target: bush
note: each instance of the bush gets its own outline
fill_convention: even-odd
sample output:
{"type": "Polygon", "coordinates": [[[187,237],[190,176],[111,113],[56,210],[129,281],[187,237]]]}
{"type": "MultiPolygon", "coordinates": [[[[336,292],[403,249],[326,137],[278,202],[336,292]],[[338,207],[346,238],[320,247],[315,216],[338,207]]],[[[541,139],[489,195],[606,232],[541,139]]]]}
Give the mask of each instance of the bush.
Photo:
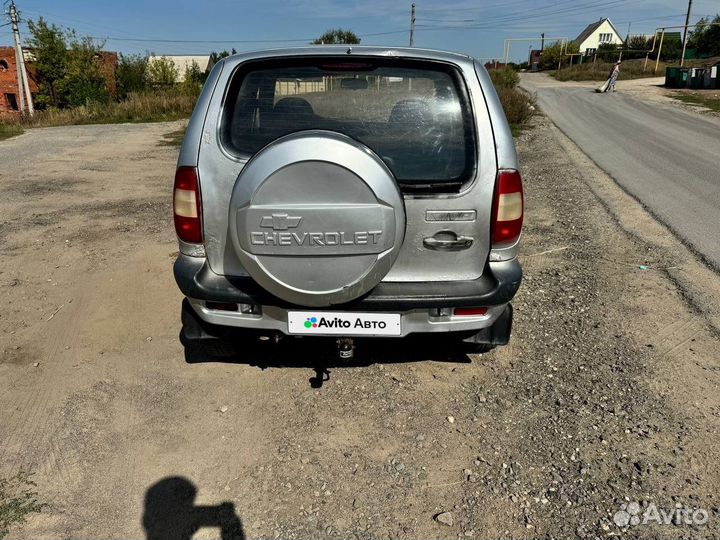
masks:
{"type": "Polygon", "coordinates": [[[623,47],[622,45],[618,45],[607,43],[602,43],[598,48],[596,54],[596,59],[606,62],[613,63],[619,59],[620,55],[620,51],[623,47]]]}
{"type": "Polygon", "coordinates": [[[73,42],[69,52],[66,72],[63,85],[67,93],[67,103],[70,107],[74,107],[91,103],[99,103],[106,104],[111,96],[107,87],[107,82],[101,68],[101,58],[99,54],[99,48],[95,46],[90,38],[85,38],[80,41],[73,42]]]}
{"type": "Polygon", "coordinates": [[[497,89],[500,100],[507,119],[514,131],[523,126],[530,120],[534,113],[536,102],[535,97],[517,88],[498,87],[497,89]]]}
{"type": "Polygon", "coordinates": [[[164,56],[153,58],[151,62],[148,63],[147,72],[148,81],[154,86],[167,88],[173,86],[177,81],[179,73],[178,69],[172,60],[164,56]]]}
{"type": "Polygon", "coordinates": [[[519,77],[518,73],[508,66],[502,69],[493,69],[489,70],[489,74],[493,83],[496,88],[515,88],[519,83],[519,77]]]}
{"type": "Polygon", "coordinates": [[[515,133],[528,122],[534,113],[536,101],[535,97],[517,88],[519,81],[519,76],[517,72],[510,67],[505,68],[489,70],[489,74],[498,94],[501,103],[506,117],[515,133]]]}
{"type": "Polygon", "coordinates": [[[148,85],[147,74],[147,66],[148,62],[147,57],[139,55],[124,55],[120,53],[116,73],[116,77],[118,88],[118,97],[122,99],[126,98],[130,93],[146,91],[148,85]]]}

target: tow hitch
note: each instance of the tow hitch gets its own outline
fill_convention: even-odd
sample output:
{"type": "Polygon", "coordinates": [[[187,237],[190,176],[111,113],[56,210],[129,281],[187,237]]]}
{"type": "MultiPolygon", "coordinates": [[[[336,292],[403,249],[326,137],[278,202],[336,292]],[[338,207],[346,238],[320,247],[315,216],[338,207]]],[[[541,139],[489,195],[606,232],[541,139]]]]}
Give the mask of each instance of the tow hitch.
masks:
{"type": "Polygon", "coordinates": [[[352,338],[340,338],[336,341],[337,345],[338,358],[345,361],[350,360],[354,357],[354,348],[355,350],[354,341],[352,338]]]}

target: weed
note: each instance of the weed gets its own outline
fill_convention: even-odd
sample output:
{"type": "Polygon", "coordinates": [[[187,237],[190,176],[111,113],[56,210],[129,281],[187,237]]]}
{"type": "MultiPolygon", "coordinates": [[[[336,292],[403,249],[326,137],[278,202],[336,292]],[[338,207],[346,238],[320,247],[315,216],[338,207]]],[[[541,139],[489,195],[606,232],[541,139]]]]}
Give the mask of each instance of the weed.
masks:
{"type": "Polygon", "coordinates": [[[9,479],[0,479],[0,538],[4,538],[8,534],[9,530],[12,525],[20,524],[24,522],[28,514],[40,512],[45,505],[38,502],[35,489],[36,485],[30,478],[31,474],[21,472],[9,479]]]}
{"type": "Polygon", "coordinates": [[[0,124],[0,133],[10,130],[16,132],[25,128],[87,124],[161,122],[188,118],[192,112],[197,98],[193,95],[185,93],[172,91],[149,93],[132,93],[123,101],[104,104],[95,102],[74,108],[60,109],[52,108],[38,111],[31,117],[27,116],[10,119],[6,117],[0,124]]]}
{"type": "Polygon", "coordinates": [[[22,134],[24,130],[19,124],[13,123],[6,123],[0,120],[0,140],[2,140],[22,134]]]}
{"type": "MultiPolygon", "coordinates": [[[[561,81],[603,81],[607,79],[613,66],[613,63],[587,61],[582,64],[577,64],[571,67],[565,67],[558,72],[554,70],[549,72],[550,75],[561,81]]],[[[629,60],[622,63],[619,80],[625,80],[660,76],[664,76],[666,64],[661,61],[656,74],[654,61],[649,61],[646,69],[644,59],[640,60],[629,60]]]]}
{"type": "Polygon", "coordinates": [[[720,112],[720,92],[702,91],[696,92],[677,92],[672,94],[671,97],[680,101],[694,105],[699,105],[716,112],[720,112]]]}

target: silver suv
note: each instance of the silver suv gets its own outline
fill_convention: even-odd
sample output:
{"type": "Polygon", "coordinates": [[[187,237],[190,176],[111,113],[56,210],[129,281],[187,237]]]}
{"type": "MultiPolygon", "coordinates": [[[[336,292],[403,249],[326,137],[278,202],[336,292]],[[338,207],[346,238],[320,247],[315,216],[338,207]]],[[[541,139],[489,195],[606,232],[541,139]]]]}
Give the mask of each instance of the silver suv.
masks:
{"type": "Polygon", "coordinates": [[[523,218],[523,193],[513,139],[495,90],[484,68],[469,56],[410,48],[319,46],[235,55],[215,64],[192,115],[180,154],[174,189],[174,217],[181,250],[173,270],[183,295],[182,338],[186,346],[225,337],[230,326],[260,336],[337,336],[341,355],[351,356],[353,336],[400,337],[421,333],[442,333],[478,352],[509,341],[512,317],[511,300],[520,286],[522,272],[516,256],[523,218]]]}

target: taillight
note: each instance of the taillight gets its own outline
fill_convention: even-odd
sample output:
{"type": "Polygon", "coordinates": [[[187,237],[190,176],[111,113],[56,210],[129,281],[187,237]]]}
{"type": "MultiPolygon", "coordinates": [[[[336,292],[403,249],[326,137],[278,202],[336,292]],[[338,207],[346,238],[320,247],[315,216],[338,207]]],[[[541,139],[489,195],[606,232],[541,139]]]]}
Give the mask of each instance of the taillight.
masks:
{"type": "Polygon", "coordinates": [[[515,170],[501,170],[498,175],[495,190],[492,214],[493,231],[492,236],[492,247],[503,247],[514,244],[520,236],[523,220],[523,194],[521,174],[515,170]]]}
{"type": "Polygon", "coordinates": [[[487,314],[487,307],[471,307],[469,308],[455,308],[453,314],[456,316],[483,316],[487,314]]]}
{"type": "Polygon", "coordinates": [[[177,236],[184,242],[193,243],[202,243],[202,228],[201,201],[197,171],[195,167],[182,166],[177,169],[175,177],[174,190],[174,221],[177,236]]]}

